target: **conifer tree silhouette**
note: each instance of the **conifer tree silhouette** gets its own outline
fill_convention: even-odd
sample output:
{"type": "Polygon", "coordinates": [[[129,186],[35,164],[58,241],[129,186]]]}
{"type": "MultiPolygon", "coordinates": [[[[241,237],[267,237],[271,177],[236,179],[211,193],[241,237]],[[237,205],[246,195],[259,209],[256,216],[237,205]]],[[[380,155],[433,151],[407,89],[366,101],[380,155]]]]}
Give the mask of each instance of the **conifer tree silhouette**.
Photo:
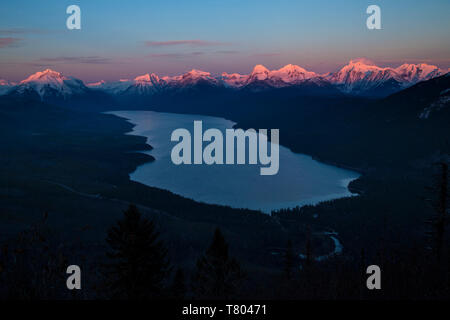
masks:
{"type": "Polygon", "coordinates": [[[155,231],[155,226],[153,221],[143,218],[135,205],[131,205],[124,213],[123,219],[119,220],[115,226],[111,227],[108,231],[106,240],[110,249],[107,254],[109,261],[104,267],[105,284],[113,298],[126,299],[144,299],[159,298],[163,291],[164,282],[170,271],[167,255],[167,250],[159,239],[159,233],[155,231]]]}
{"type": "Polygon", "coordinates": [[[296,260],[293,248],[292,241],[288,240],[286,251],[284,257],[284,273],[287,280],[291,280],[293,278],[294,274],[295,264],[296,260]]]}
{"type": "Polygon", "coordinates": [[[213,240],[210,246],[202,257],[198,259],[196,273],[193,280],[193,288],[197,298],[220,299],[227,299],[234,298],[238,292],[243,276],[241,269],[237,261],[233,258],[229,258],[228,246],[219,228],[216,228],[214,235],[213,240]]]}
{"type": "Polygon", "coordinates": [[[439,174],[437,177],[435,186],[431,188],[433,192],[437,194],[436,198],[433,202],[433,207],[435,214],[427,221],[431,226],[430,230],[428,233],[432,240],[432,247],[439,261],[441,257],[444,244],[446,226],[448,222],[448,200],[449,196],[448,191],[448,164],[445,162],[438,163],[440,169],[439,174]]]}
{"type": "Polygon", "coordinates": [[[184,273],[182,269],[178,268],[175,274],[171,288],[172,297],[179,300],[184,299],[186,295],[186,288],[185,277],[184,273]]]}

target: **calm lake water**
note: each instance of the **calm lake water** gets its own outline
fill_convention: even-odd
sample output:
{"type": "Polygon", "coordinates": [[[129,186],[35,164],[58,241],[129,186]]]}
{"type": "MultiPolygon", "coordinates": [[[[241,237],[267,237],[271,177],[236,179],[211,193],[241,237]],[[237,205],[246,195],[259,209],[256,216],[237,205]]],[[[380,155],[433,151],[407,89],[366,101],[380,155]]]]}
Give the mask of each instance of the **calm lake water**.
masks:
{"type": "MultiPolygon", "coordinates": [[[[221,118],[206,116],[154,112],[150,111],[119,111],[110,113],[126,119],[135,125],[134,130],[128,134],[138,135],[147,137],[147,142],[155,149],[144,152],[153,156],[157,160],[140,166],[130,176],[131,180],[155,187],[168,190],[182,196],[206,203],[228,205],[232,207],[256,209],[269,213],[271,210],[317,203],[321,201],[344,197],[353,196],[347,187],[350,182],[359,177],[358,173],[321,163],[306,155],[292,153],[288,148],[280,145],[279,154],[279,173],[271,176],[260,176],[260,165],[173,165],[170,155],[172,147],[178,143],[170,141],[172,131],[178,128],[188,129],[193,137],[193,120],[203,120],[203,132],[209,128],[216,128],[222,131],[225,138],[225,129],[233,128],[234,122],[221,118]]],[[[283,142],[283,133],[280,129],[280,142],[283,142]]]]}

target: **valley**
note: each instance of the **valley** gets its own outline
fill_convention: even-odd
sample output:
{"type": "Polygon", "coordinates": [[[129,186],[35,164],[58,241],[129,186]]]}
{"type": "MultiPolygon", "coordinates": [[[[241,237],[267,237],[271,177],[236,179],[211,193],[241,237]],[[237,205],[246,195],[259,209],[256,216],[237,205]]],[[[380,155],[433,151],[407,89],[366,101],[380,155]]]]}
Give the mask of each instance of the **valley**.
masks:
{"type": "MultiPolygon", "coordinates": [[[[249,273],[249,292],[260,292],[262,297],[272,297],[270,288],[277,287],[284,261],[272,252],[284,253],[288,240],[292,240],[294,252],[304,254],[307,246],[317,258],[335,250],[335,243],[326,233],[336,231],[344,249],[337,256],[317,264],[317,276],[310,275],[311,281],[326,281],[319,276],[323,270],[334,270],[330,277],[340,270],[342,280],[353,284],[355,262],[363,257],[372,263],[391,265],[394,252],[404,264],[411,264],[409,257],[411,251],[426,248],[428,227],[425,223],[434,212],[425,200],[428,187],[434,183],[436,171],[434,162],[445,161],[447,154],[449,108],[445,98],[448,93],[449,76],[442,76],[421,83],[383,99],[376,100],[350,96],[305,95],[301,89],[288,87],[260,92],[248,91],[232,92],[200,84],[191,90],[184,90],[168,95],[157,95],[138,104],[127,104],[133,110],[146,110],[218,116],[233,120],[236,128],[277,127],[282,132],[280,143],[295,152],[311,155],[317,159],[363,173],[359,179],[349,184],[350,191],[359,193],[358,197],[338,199],[292,209],[278,209],[269,215],[256,211],[196,202],[159,189],[131,181],[129,176],[138,166],[153,160],[150,155],[134,152],[138,150],[150,150],[144,137],[125,135],[133,129],[124,119],[96,112],[112,110],[100,104],[93,109],[70,100],[59,100],[63,104],[44,103],[32,96],[0,95],[1,135],[2,170],[0,187],[2,242],[9,243],[22,231],[43,221],[52,234],[51,238],[56,244],[63,243],[69,247],[72,259],[89,270],[94,270],[101,259],[106,229],[118,219],[128,203],[136,203],[144,215],[155,220],[170,251],[173,264],[191,272],[197,258],[204,250],[215,228],[220,227],[230,245],[230,249],[249,273]],[[424,119],[419,116],[427,107],[436,103],[442,103],[424,119]]],[[[342,289],[347,297],[353,297],[352,288],[342,289]]],[[[123,110],[124,105],[116,99],[116,110],[123,110]]],[[[413,294],[408,287],[401,294],[413,294]]],[[[418,256],[427,257],[426,251],[418,256]]]]}

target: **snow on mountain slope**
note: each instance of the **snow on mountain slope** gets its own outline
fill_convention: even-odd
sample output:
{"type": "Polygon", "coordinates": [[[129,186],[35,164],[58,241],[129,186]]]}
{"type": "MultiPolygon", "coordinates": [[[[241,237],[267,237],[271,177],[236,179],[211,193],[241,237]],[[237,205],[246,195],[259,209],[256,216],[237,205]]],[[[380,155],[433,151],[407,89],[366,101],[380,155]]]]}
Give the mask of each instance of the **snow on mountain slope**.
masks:
{"type": "Polygon", "coordinates": [[[153,74],[148,74],[147,72],[147,74],[140,76],[136,77],[134,80],[135,83],[139,84],[148,85],[152,85],[159,84],[160,79],[159,78],[156,74],[152,73],[153,74]]]}
{"type": "Polygon", "coordinates": [[[218,80],[216,78],[212,77],[211,73],[199,70],[194,69],[184,74],[176,76],[171,77],[167,76],[163,77],[164,84],[168,86],[183,87],[189,87],[197,84],[200,82],[204,82],[215,85],[218,84],[218,80]]]}
{"type": "Polygon", "coordinates": [[[101,81],[86,84],[86,86],[90,87],[91,88],[99,88],[104,86],[108,83],[107,82],[103,80],[99,80],[101,81]]]}
{"type": "Polygon", "coordinates": [[[303,68],[296,65],[289,64],[277,70],[274,70],[269,73],[269,78],[273,81],[277,81],[275,82],[281,81],[287,84],[293,84],[310,79],[318,77],[317,73],[308,71],[303,68]]]}
{"type": "Polygon", "coordinates": [[[318,74],[308,71],[303,68],[296,65],[289,64],[277,70],[270,70],[262,65],[256,65],[249,75],[243,75],[236,73],[231,74],[223,73],[221,79],[223,82],[232,87],[241,87],[255,83],[264,83],[273,87],[282,87],[301,83],[302,82],[319,76],[318,74]]]}
{"type": "Polygon", "coordinates": [[[428,80],[435,77],[445,74],[446,72],[433,65],[423,64],[404,64],[395,69],[402,81],[409,83],[416,83],[422,81],[428,80]]]}
{"type": "Polygon", "coordinates": [[[433,102],[428,106],[424,108],[424,110],[419,114],[419,118],[422,119],[427,119],[429,118],[431,113],[434,113],[439,111],[450,106],[450,89],[446,89],[441,92],[439,97],[433,102]]]}
{"type": "Polygon", "coordinates": [[[242,75],[237,73],[229,74],[225,72],[221,75],[220,79],[222,82],[226,84],[226,86],[237,88],[242,87],[247,81],[249,77],[248,75],[242,75]]]}
{"type": "Polygon", "coordinates": [[[366,94],[370,92],[375,92],[387,94],[391,93],[413,85],[418,82],[430,79],[441,75],[445,73],[444,71],[435,66],[426,64],[404,64],[396,68],[384,67],[379,67],[364,59],[352,60],[337,72],[330,74],[326,77],[331,83],[338,85],[343,92],[354,94],[366,94]]]}
{"type": "Polygon", "coordinates": [[[58,72],[49,69],[31,75],[27,78],[19,83],[13,90],[22,93],[35,91],[42,99],[46,95],[59,95],[66,97],[75,94],[80,94],[85,93],[88,89],[82,81],[71,77],[67,77],[58,72]]]}
{"type": "Polygon", "coordinates": [[[119,94],[126,90],[128,88],[133,84],[133,82],[127,79],[120,79],[122,80],[111,82],[107,82],[103,80],[96,82],[87,84],[87,88],[88,87],[95,90],[101,90],[106,91],[113,94],[119,94]]]}
{"type": "Polygon", "coordinates": [[[1,79],[0,80],[0,86],[12,86],[16,84],[7,80],[1,79]]]}
{"type": "Polygon", "coordinates": [[[148,73],[138,76],[132,80],[124,79],[112,82],[101,81],[92,83],[85,86],[81,80],[65,76],[58,72],[49,69],[33,74],[15,86],[6,80],[0,80],[0,94],[14,91],[19,93],[36,92],[42,99],[46,94],[66,96],[82,93],[90,89],[103,91],[115,95],[150,95],[154,93],[172,89],[178,90],[195,86],[201,84],[239,89],[244,88],[254,91],[291,86],[301,86],[306,90],[313,87],[333,87],[347,94],[360,95],[385,96],[413,85],[418,82],[431,79],[446,73],[450,70],[442,70],[433,65],[423,64],[404,64],[396,68],[378,66],[365,59],[354,59],[336,72],[322,75],[307,70],[297,65],[289,64],[279,69],[271,70],[260,64],[256,65],[250,74],[229,73],[225,72],[216,77],[209,72],[194,69],[181,75],[160,77],[153,73],[148,73]]]}
{"type": "Polygon", "coordinates": [[[348,64],[335,73],[330,74],[327,78],[330,82],[341,86],[341,89],[345,92],[349,93],[355,90],[361,91],[362,90],[366,90],[379,85],[389,80],[393,80],[397,81],[398,76],[395,70],[391,68],[384,68],[371,64],[366,61],[356,60],[351,60],[348,64]]]}
{"type": "Polygon", "coordinates": [[[150,94],[156,92],[161,86],[161,81],[159,77],[155,74],[154,73],[148,74],[148,73],[137,77],[133,80],[132,84],[128,86],[125,90],[128,93],[146,94],[150,94]]]}
{"type": "Polygon", "coordinates": [[[180,89],[181,88],[187,88],[197,84],[203,81],[214,85],[218,84],[218,80],[212,77],[211,73],[193,69],[185,74],[174,76],[165,76],[161,78],[154,73],[149,74],[149,73],[139,76],[130,81],[128,80],[122,80],[118,82],[109,82],[101,81],[97,83],[88,84],[89,87],[106,91],[113,94],[123,94],[128,95],[132,94],[141,95],[146,95],[155,93],[164,90],[172,88],[180,89]]]}
{"type": "Polygon", "coordinates": [[[15,84],[15,83],[8,81],[9,80],[0,79],[0,95],[7,93],[15,84]]]}
{"type": "Polygon", "coordinates": [[[108,82],[102,80],[98,82],[88,84],[87,86],[93,89],[104,90],[110,93],[117,94],[127,93],[128,94],[147,94],[155,92],[161,85],[161,81],[157,75],[153,73],[148,75],[148,73],[137,77],[132,80],[124,79],[118,80],[120,81],[108,82]]]}
{"type": "Polygon", "coordinates": [[[247,83],[250,83],[256,81],[263,81],[268,79],[270,71],[264,66],[262,65],[256,65],[253,69],[250,75],[248,76],[247,83]]]}

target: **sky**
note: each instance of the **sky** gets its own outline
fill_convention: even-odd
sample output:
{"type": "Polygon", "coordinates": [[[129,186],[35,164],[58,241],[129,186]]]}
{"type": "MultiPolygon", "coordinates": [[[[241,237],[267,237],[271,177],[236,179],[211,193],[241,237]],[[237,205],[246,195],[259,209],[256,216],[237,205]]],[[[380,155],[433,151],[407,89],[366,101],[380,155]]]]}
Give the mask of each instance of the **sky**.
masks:
{"type": "Polygon", "coordinates": [[[299,65],[309,70],[322,73],[335,71],[352,59],[364,57],[381,66],[397,66],[403,63],[428,63],[444,68],[450,67],[450,0],[372,0],[368,1],[358,0],[337,1],[333,0],[226,0],[137,0],[133,1],[105,0],[44,0],[0,1],[0,79],[20,81],[32,73],[49,68],[86,81],[115,80],[154,72],[160,76],[180,74],[195,68],[217,74],[224,72],[250,73],[254,65],[262,64],[272,70],[290,63],[299,65]],[[369,30],[366,26],[366,8],[373,3],[381,8],[381,30],[369,30]],[[81,8],[81,30],[68,30],[66,26],[66,7],[75,4],[81,8]]]}

